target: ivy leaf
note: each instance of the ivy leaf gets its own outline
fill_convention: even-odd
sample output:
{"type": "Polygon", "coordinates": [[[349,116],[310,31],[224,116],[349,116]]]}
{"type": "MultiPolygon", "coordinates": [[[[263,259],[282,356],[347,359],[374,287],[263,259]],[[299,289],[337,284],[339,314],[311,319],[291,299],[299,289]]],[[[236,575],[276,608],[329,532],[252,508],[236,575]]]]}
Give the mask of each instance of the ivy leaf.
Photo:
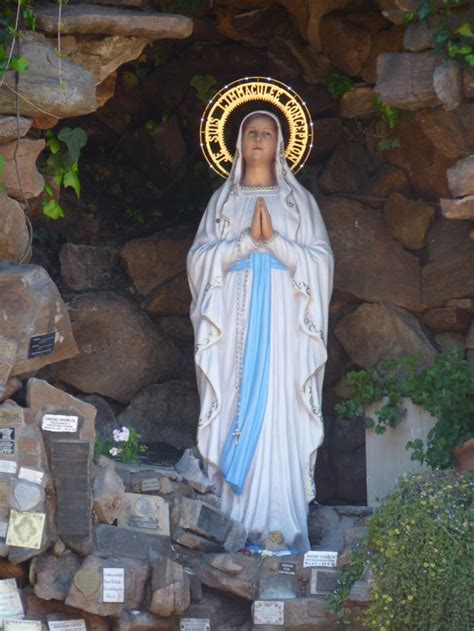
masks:
{"type": "Polygon", "coordinates": [[[474,33],[473,31],[470,23],[464,23],[463,25],[456,30],[456,32],[465,37],[470,38],[474,38],[474,33]]]}
{"type": "Polygon", "coordinates": [[[52,199],[47,201],[43,202],[42,207],[43,205],[43,211],[44,215],[53,220],[56,220],[65,216],[62,208],[59,203],[52,199]]]}
{"type": "Polygon", "coordinates": [[[71,155],[72,161],[73,163],[77,163],[79,159],[81,149],[84,147],[87,142],[87,134],[80,128],[71,129],[71,128],[66,127],[61,129],[58,135],[58,139],[65,143],[71,155]]]}
{"type": "Polygon", "coordinates": [[[29,67],[29,61],[26,57],[22,56],[21,57],[17,57],[12,59],[10,63],[11,68],[17,72],[21,75],[27,72],[29,67]]]}
{"type": "Polygon", "coordinates": [[[190,81],[190,85],[196,89],[198,98],[203,102],[207,103],[214,93],[214,89],[213,89],[217,82],[214,76],[210,75],[194,75],[190,81]]]}
{"type": "Polygon", "coordinates": [[[47,145],[53,155],[59,152],[61,147],[60,142],[55,138],[51,138],[47,140],[47,145]]]}
{"type": "Polygon", "coordinates": [[[80,181],[76,173],[72,170],[65,173],[63,180],[63,187],[69,187],[73,188],[78,198],[80,197],[80,181]]]}

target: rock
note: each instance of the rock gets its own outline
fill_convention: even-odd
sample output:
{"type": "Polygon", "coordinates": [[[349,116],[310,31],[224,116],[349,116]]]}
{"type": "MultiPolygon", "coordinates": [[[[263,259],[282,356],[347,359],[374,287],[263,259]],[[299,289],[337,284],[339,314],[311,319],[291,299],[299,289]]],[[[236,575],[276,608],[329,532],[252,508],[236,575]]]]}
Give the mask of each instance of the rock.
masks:
{"type": "Polygon", "coordinates": [[[252,47],[266,47],[273,37],[282,37],[286,39],[291,35],[291,26],[288,20],[288,15],[284,8],[273,5],[250,11],[241,12],[236,8],[231,6],[222,8],[217,12],[218,28],[219,33],[229,39],[235,40],[252,47]]]}
{"type": "Polygon", "coordinates": [[[325,198],[320,200],[321,209],[330,237],[331,243],[337,264],[335,271],[335,288],[361,300],[389,302],[410,310],[421,311],[420,280],[420,266],[417,258],[403,250],[402,246],[393,240],[380,213],[353,200],[342,198],[325,198]]]}
{"type": "Polygon", "coordinates": [[[463,97],[462,90],[462,70],[458,63],[453,60],[436,67],[433,74],[433,83],[436,94],[447,111],[457,108],[461,102],[463,97]]]}
{"type": "Polygon", "coordinates": [[[444,307],[426,311],[422,318],[425,325],[432,330],[435,331],[465,332],[468,328],[471,320],[471,315],[465,311],[455,307],[444,307]]]}
{"type": "Polygon", "coordinates": [[[362,28],[351,22],[344,16],[333,14],[325,16],[321,21],[320,37],[321,39],[322,51],[328,58],[333,66],[338,70],[343,73],[350,76],[360,76],[363,67],[369,56],[372,43],[372,34],[364,28],[362,28]],[[339,45],[342,40],[344,42],[344,46],[339,45]]]}
{"type": "MultiPolygon", "coordinates": [[[[144,37],[152,41],[165,38],[182,39],[189,37],[192,32],[192,20],[185,16],[152,12],[145,12],[116,8],[82,4],[80,5],[64,5],[61,16],[61,31],[64,35],[73,34],[99,34],[144,37]]],[[[58,12],[56,7],[39,8],[36,13],[38,29],[54,35],[58,29],[58,12]]]]}
{"type": "Polygon", "coordinates": [[[139,293],[147,295],[160,284],[185,271],[187,253],[193,241],[193,235],[182,233],[159,233],[150,237],[129,241],[121,251],[121,257],[127,272],[139,293]]]}
{"type": "Polygon", "coordinates": [[[204,475],[201,469],[199,460],[194,453],[194,449],[186,449],[182,457],[176,464],[176,469],[190,485],[192,488],[201,493],[211,492],[215,490],[214,484],[212,482],[208,477],[204,475]]]}
{"type": "Polygon", "coordinates": [[[409,193],[410,187],[407,174],[404,170],[393,165],[385,164],[380,167],[374,174],[367,186],[367,193],[374,196],[383,197],[387,197],[393,193],[398,193],[405,194],[409,193]]]}
{"type": "MultiPolygon", "coordinates": [[[[90,72],[66,59],[60,60],[44,36],[37,33],[26,32],[18,39],[19,45],[19,50],[18,54],[27,58],[29,62],[29,68],[27,72],[19,76],[17,89],[16,85],[15,72],[9,71],[6,75],[6,84],[21,94],[24,98],[20,99],[20,110],[22,115],[34,117],[42,116],[64,118],[87,114],[96,110],[95,87],[95,82],[90,72]],[[59,63],[61,70],[61,77],[59,73],[59,63]]],[[[5,114],[16,114],[16,98],[15,93],[6,87],[0,87],[0,111],[5,114]]],[[[52,9],[57,15],[57,7],[52,9]]]]}
{"type": "Polygon", "coordinates": [[[350,0],[318,0],[318,2],[296,2],[293,0],[281,0],[281,2],[295,19],[303,39],[309,43],[311,48],[316,51],[321,51],[321,42],[322,36],[320,27],[321,21],[326,14],[344,8],[350,4],[350,0]]]}
{"type": "Polygon", "coordinates": [[[0,261],[27,262],[31,259],[31,247],[29,241],[29,233],[24,213],[19,203],[9,197],[4,193],[0,192],[0,261]]]}
{"type": "Polygon", "coordinates": [[[181,357],[172,344],[155,326],[136,304],[112,292],[94,292],[75,297],[68,305],[74,333],[80,349],[80,355],[73,360],[62,362],[55,371],[55,377],[87,393],[95,393],[113,398],[119,401],[128,401],[147,385],[176,375],[180,370],[181,357]]]}
{"type": "Polygon", "coordinates": [[[199,415],[199,398],[197,393],[178,382],[170,382],[162,384],[151,385],[144,388],[134,397],[127,408],[118,416],[119,425],[131,425],[141,434],[143,442],[165,442],[177,448],[182,449],[192,447],[195,443],[196,432],[199,415]]]}
{"type": "Polygon", "coordinates": [[[474,154],[463,159],[459,160],[456,164],[449,168],[447,172],[449,187],[453,197],[462,197],[468,195],[474,195],[474,154]]]}
{"type": "Polygon", "coordinates": [[[226,554],[212,555],[208,558],[208,563],[203,563],[197,568],[198,576],[203,584],[220,591],[229,592],[247,600],[253,600],[256,582],[258,578],[260,560],[254,557],[247,557],[240,555],[230,553],[226,554]]]}
{"type": "Polygon", "coordinates": [[[388,198],[384,206],[384,216],[386,224],[392,235],[396,239],[406,248],[412,250],[416,250],[425,247],[427,231],[434,221],[436,213],[435,208],[419,200],[411,200],[399,193],[393,193],[388,198]]]}
{"type": "Polygon", "coordinates": [[[323,118],[315,120],[313,130],[316,141],[313,147],[313,154],[317,160],[329,154],[343,141],[344,135],[344,128],[342,122],[339,118],[323,118]]]}
{"type": "Polygon", "coordinates": [[[416,52],[432,48],[434,44],[436,31],[442,26],[453,32],[464,23],[468,22],[474,18],[474,12],[473,7],[462,7],[458,8],[450,9],[448,14],[440,12],[430,16],[429,20],[415,20],[406,27],[403,40],[403,45],[405,49],[416,52]]]}
{"type": "Polygon", "coordinates": [[[431,345],[422,330],[417,319],[409,313],[397,307],[387,304],[371,304],[365,303],[360,306],[352,313],[341,318],[335,330],[337,336],[355,364],[365,369],[373,367],[381,360],[387,357],[398,357],[407,354],[417,354],[421,365],[427,366],[431,364],[435,354],[435,350],[431,345]]]}
{"type": "Polygon", "coordinates": [[[123,611],[120,615],[114,619],[114,631],[174,631],[175,625],[175,621],[171,618],[166,619],[160,618],[149,613],[137,610],[133,610],[131,611],[123,611]]]}
{"type": "Polygon", "coordinates": [[[444,305],[448,300],[474,297],[474,278],[472,271],[474,264],[474,257],[472,243],[469,236],[470,230],[469,222],[461,221],[454,222],[442,219],[435,223],[429,232],[427,241],[429,261],[422,271],[422,289],[423,301],[427,308],[439,307],[444,305]]]}
{"type": "Polygon", "coordinates": [[[8,143],[8,142],[16,140],[17,136],[21,138],[27,134],[30,129],[33,121],[20,115],[18,118],[18,126],[16,116],[0,116],[0,144],[8,143]]]}
{"type": "Polygon", "coordinates": [[[63,43],[62,48],[66,57],[75,63],[89,70],[93,77],[96,85],[102,84],[106,78],[113,74],[116,69],[127,62],[139,58],[149,40],[145,37],[127,37],[119,35],[115,35],[108,37],[102,37],[98,39],[77,39],[70,35],[71,45],[65,51],[63,43]]]}
{"type": "Polygon", "coordinates": [[[353,548],[358,546],[364,541],[367,536],[367,528],[364,526],[352,526],[352,527],[344,529],[343,538],[344,536],[344,546],[353,548]]]}
{"type": "Polygon", "coordinates": [[[186,274],[183,273],[170,280],[156,287],[150,294],[144,305],[145,311],[151,315],[162,316],[188,316],[191,302],[191,296],[188,282],[186,274]]]}
{"type": "Polygon", "coordinates": [[[108,619],[101,616],[87,613],[66,605],[63,602],[54,600],[47,601],[39,598],[35,595],[31,586],[22,590],[22,598],[24,602],[27,619],[42,620],[47,629],[47,620],[73,620],[81,619],[85,620],[88,631],[110,631],[110,623],[108,619]]]}
{"type": "Polygon", "coordinates": [[[234,596],[220,592],[213,592],[207,589],[204,593],[203,598],[199,603],[192,603],[185,615],[180,619],[183,621],[190,618],[198,619],[204,621],[209,621],[209,628],[218,631],[251,631],[252,627],[250,623],[250,603],[234,596]]]}
{"type": "Polygon", "coordinates": [[[166,558],[170,556],[170,550],[169,537],[159,536],[145,532],[141,532],[130,529],[104,524],[98,524],[95,528],[96,542],[96,554],[101,557],[116,556],[134,559],[148,563],[159,558],[166,558]]]}
{"type": "Polygon", "coordinates": [[[463,69],[463,94],[464,98],[469,99],[474,98],[474,69],[470,67],[463,69]]]}
{"type": "Polygon", "coordinates": [[[73,577],[79,568],[81,564],[78,556],[68,550],[61,556],[58,557],[47,554],[37,557],[33,560],[31,565],[30,574],[33,578],[34,592],[37,597],[46,600],[65,600],[73,577]]]}
{"type": "Polygon", "coordinates": [[[67,595],[66,604],[88,612],[104,616],[119,615],[123,609],[139,609],[143,601],[145,584],[148,576],[148,568],[147,564],[133,559],[123,558],[119,560],[115,558],[99,558],[93,555],[89,555],[84,560],[80,568],[75,574],[67,595]],[[104,568],[124,568],[125,587],[124,591],[125,603],[104,603],[102,596],[102,574],[104,568]]]}
{"type": "Polygon", "coordinates": [[[173,541],[186,548],[195,552],[211,553],[218,552],[224,552],[225,550],[223,544],[208,540],[206,538],[191,532],[176,527],[173,531],[173,541]]]}
{"type": "Polygon", "coordinates": [[[327,58],[316,53],[308,47],[303,46],[300,42],[293,38],[276,37],[271,39],[268,45],[268,55],[269,59],[278,70],[278,75],[283,79],[289,80],[293,79],[301,74],[305,82],[312,84],[319,84],[328,73],[330,69],[330,65],[327,58]]]}
{"type": "Polygon", "coordinates": [[[362,70],[361,76],[364,81],[371,84],[375,84],[377,80],[377,58],[382,53],[395,53],[401,51],[403,47],[402,42],[403,40],[404,26],[397,25],[387,29],[382,30],[373,35],[372,47],[362,70]]]}
{"type": "Polygon", "coordinates": [[[443,217],[450,220],[474,220],[474,194],[460,199],[453,200],[451,199],[440,199],[440,203],[443,217]]]}
{"type": "Polygon", "coordinates": [[[456,307],[465,311],[469,313],[474,314],[474,300],[469,298],[465,298],[463,299],[457,299],[449,300],[446,305],[448,307],[456,307]]]}
{"type": "Polygon", "coordinates": [[[368,605],[371,599],[369,585],[368,581],[364,580],[358,580],[353,583],[349,593],[348,599],[351,601],[361,605],[368,605]]]}
{"type": "Polygon", "coordinates": [[[160,326],[167,335],[179,346],[188,345],[192,345],[194,340],[194,333],[191,322],[189,317],[173,316],[162,316],[158,321],[160,326]]]}
{"type": "Polygon", "coordinates": [[[174,614],[179,615],[183,613],[190,606],[190,583],[189,578],[181,565],[169,559],[164,559],[154,562],[152,570],[151,602],[149,608],[152,613],[159,616],[170,616],[174,614]]]}
{"type": "Polygon", "coordinates": [[[118,423],[116,419],[114,411],[109,403],[103,398],[97,395],[81,395],[77,398],[95,407],[97,412],[95,420],[95,427],[97,436],[103,441],[110,440],[114,429],[118,428],[118,423]]]}
{"type": "Polygon", "coordinates": [[[43,191],[44,183],[44,178],[38,171],[36,165],[36,160],[39,153],[45,148],[45,140],[40,140],[20,139],[17,144],[15,141],[1,145],[1,152],[5,162],[3,169],[3,173],[2,182],[8,195],[22,201],[23,195],[27,198],[37,197],[43,191]],[[18,179],[17,168],[15,162],[15,151],[16,153],[16,161],[20,175],[20,182],[18,179]]]}
{"type": "MultiPolygon", "coordinates": [[[[454,110],[448,111],[443,108],[427,108],[416,112],[415,119],[425,136],[430,139],[436,150],[451,160],[446,162],[445,170],[452,165],[452,160],[465,156],[474,145],[474,103],[463,103],[454,110]]],[[[401,146],[406,146],[405,138],[401,138],[401,146]]],[[[426,141],[422,142],[418,138],[418,145],[426,145],[426,141]]],[[[431,154],[429,162],[433,163],[433,158],[431,154]]],[[[419,161],[420,156],[418,151],[416,157],[419,161]]],[[[428,147],[424,146],[423,152],[427,151],[428,147]]],[[[409,125],[412,130],[414,125],[409,125]]]]}
{"type": "Polygon", "coordinates": [[[96,414],[96,410],[92,405],[88,404],[40,379],[30,378],[27,384],[27,392],[26,399],[28,408],[30,409],[39,426],[45,413],[59,414],[74,414],[79,417],[78,426],[78,438],[88,441],[93,446],[95,439],[95,427],[94,423],[96,414]]]}
{"type": "MultiPolygon", "coordinates": [[[[37,370],[43,366],[77,355],[78,351],[72,332],[69,317],[64,304],[55,285],[45,270],[39,266],[7,263],[0,263],[0,293],[2,297],[2,335],[18,342],[16,360],[10,373],[10,377],[37,370]],[[31,338],[55,332],[54,346],[50,354],[28,357],[31,338]]],[[[35,343],[32,353],[37,354],[35,343]]]]}
{"type": "Polygon", "coordinates": [[[125,488],[122,480],[115,470],[115,465],[111,462],[108,466],[98,466],[94,477],[92,490],[93,510],[99,522],[103,523],[112,524],[117,518],[122,510],[124,502],[125,488]]]}
{"type": "Polygon", "coordinates": [[[424,107],[435,107],[441,103],[433,85],[433,73],[440,60],[432,51],[420,53],[383,53],[378,56],[377,63],[377,72],[378,80],[374,89],[384,104],[408,110],[417,110],[424,107]]]}
{"type": "Polygon", "coordinates": [[[369,163],[369,156],[364,146],[354,142],[340,144],[334,152],[325,167],[322,174],[319,179],[319,183],[323,192],[356,192],[362,187],[369,163]]]}
{"type": "MultiPolygon", "coordinates": [[[[231,527],[232,521],[228,516],[202,501],[183,497],[176,498],[171,516],[173,528],[178,528],[190,531],[218,543],[224,543],[231,527]]],[[[172,536],[174,540],[174,534],[172,536]]]]}
{"type": "MultiPolygon", "coordinates": [[[[22,382],[19,378],[15,377],[9,377],[4,387],[3,394],[0,394],[0,402],[4,401],[13,397],[14,394],[20,390],[22,386],[22,382]]],[[[1,392],[1,387],[0,390],[1,392]]]]}
{"type": "Polygon", "coordinates": [[[373,101],[375,96],[374,88],[367,86],[355,86],[353,89],[343,95],[339,103],[339,115],[343,118],[363,118],[373,115],[376,111],[373,101]]]}
{"type": "Polygon", "coordinates": [[[247,531],[241,522],[233,521],[227,535],[224,543],[224,547],[225,551],[230,552],[237,552],[241,550],[245,547],[247,540],[247,531]]]}
{"type": "Polygon", "coordinates": [[[61,275],[67,289],[73,291],[112,289],[124,281],[124,277],[119,267],[120,260],[118,248],[111,246],[93,246],[69,243],[65,243],[61,248],[59,255],[61,267],[61,275]]]}

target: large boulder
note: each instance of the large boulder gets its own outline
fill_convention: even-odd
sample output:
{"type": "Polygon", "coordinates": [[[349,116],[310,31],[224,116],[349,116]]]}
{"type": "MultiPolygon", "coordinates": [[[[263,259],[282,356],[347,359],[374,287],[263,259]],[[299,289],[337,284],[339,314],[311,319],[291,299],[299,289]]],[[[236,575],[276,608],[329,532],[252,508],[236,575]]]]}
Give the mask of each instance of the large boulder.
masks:
{"type": "Polygon", "coordinates": [[[471,227],[469,221],[450,221],[442,218],[430,229],[427,240],[429,261],[422,271],[422,292],[424,305],[429,308],[442,306],[452,299],[474,297],[474,249],[469,235],[471,227]]]}
{"type": "Polygon", "coordinates": [[[390,304],[372,304],[366,303],[361,305],[353,312],[341,318],[335,330],[336,335],[355,364],[366,369],[374,366],[381,360],[387,357],[396,357],[408,354],[416,354],[423,365],[429,365],[434,358],[435,350],[426,337],[417,319],[411,314],[390,304]]]}
{"type": "Polygon", "coordinates": [[[369,165],[370,158],[366,149],[363,145],[355,142],[347,142],[338,146],[325,166],[323,171],[319,179],[319,183],[322,191],[330,193],[339,192],[346,192],[353,193],[360,190],[363,186],[369,165]]]}
{"type": "MultiPolygon", "coordinates": [[[[436,151],[450,159],[445,168],[451,165],[453,160],[462,157],[474,148],[474,103],[464,102],[455,109],[448,112],[445,108],[424,108],[415,113],[415,120],[426,137],[430,140],[436,151]]],[[[423,158],[422,153],[426,154],[425,161],[434,163],[433,148],[429,152],[429,147],[418,138],[416,142],[419,148],[414,155],[418,161],[423,158]]],[[[434,181],[438,176],[438,172],[433,170],[433,164],[431,172],[434,181]]],[[[404,148],[408,146],[405,138],[401,138],[401,143],[404,148]]]]}
{"type": "Polygon", "coordinates": [[[32,372],[46,365],[76,356],[78,349],[72,331],[68,312],[55,285],[45,270],[39,266],[7,263],[0,263],[1,332],[6,338],[15,340],[18,345],[16,359],[11,372],[11,376],[32,372]]]}
{"type": "Polygon", "coordinates": [[[4,193],[0,192],[0,261],[27,262],[31,256],[31,249],[29,239],[29,233],[24,213],[19,203],[9,197],[4,193]]]}
{"type": "Polygon", "coordinates": [[[21,113],[27,116],[55,118],[62,118],[87,114],[96,110],[95,85],[94,79],[89,71],[66,59],[60,59],[44,36],[38,33],[26,32],[18,39],[19,45],[19,55],[26,57],[29,63],[29,71],[19,76],[17,85],[14,71],[6,72],[5,86],[0,87],[0,111],[5,114],[15,114],[17,106],[16,89],[22,96],[19,102],[21,113]]]}
{"type": "Polygon", "coordinates": [[[59,255],[62,279],[67,289],[75,291],[111,289],[125,280],[119,266],[120,260],[118,248],[113,246],[95,246],[69,243],[65,243],[61,249],[59,255]]]}
{"type": "Polygon", "coordinates": [[[372,43],[372,35],[370,31],[352,22],[344,16],[333,13],[324,17],[321,22],[321,27],[320,34],[323,52],[329,59],[334,67],[339,71],[350,76],[360,76],[365,63],[369,56],[372,43]],[[344,41],[344,45],[340,44],[344,41]]]}
{"type": "Polygon", "coordinates": [[[343,198],[322,198],[320,202],[323,216],[328,229],[336,263],[335,268],[335,288],[362,300],[377,302],[389,302],[413,311],[421,311],[420,280],[420,267],[418,259],[404,250],[398,242],[394,241],[386,226],[381,213],[356,201],[343,198]]]}
{"type": "Polygon", "coordinates": [[[395,193],[389,196],[384,206],[384,216],[387,226],[394,238],[398,240],[404,247],[410,250],[415,250],[423,248],[426,243],[426,235],[430,226],[434,221],[436,213],[434,206],[431,206],[420,200],[412,200],[399,193],[395,193]]]}
{"type": "Polygon", "coordinates": [[[196,391],[186,387],[178,382],[170,382],[161,384],[147,386],[133,398],[130,404],[118,417],[118,424],[128,426],[133,426],[141,435],[143,441],[147,443],[164,442],[180,449],[185,449],[194,446],[199,414],[199,398],[196,391]]]}
{"type": "Polygon", "coordinates": [[[178,375],[181,368],[181,356],[172,343],[133,302],[112,292],[93,292],[73,298],[68,305],[73,329],[81,354],[73,360],[63,362],[54,370],[55,377],[71,385],[86,393],[94,393],[127,402],[148,384],[159,382],[178,375]]]}
{"type": "Polygon", "coordinates": [[[459,161],[447,171],[449,187],[453,197],[460,197],[474,194],[474,154],[459,161]]]}

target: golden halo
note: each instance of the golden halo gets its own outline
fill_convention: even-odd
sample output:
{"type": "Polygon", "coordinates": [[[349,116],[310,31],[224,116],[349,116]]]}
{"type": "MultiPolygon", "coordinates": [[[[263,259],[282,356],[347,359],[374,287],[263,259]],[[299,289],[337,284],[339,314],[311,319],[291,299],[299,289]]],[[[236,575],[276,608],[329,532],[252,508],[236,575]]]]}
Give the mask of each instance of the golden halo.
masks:
{"type": "Polygon", "coordinates": [[[286,158],[293,172],[301,169],[308,157],[313,145],[313,126],[308,108],[303,100],[290,86],[269,77],[262,77],[254,76],[237,80],[225,86],[210,100],[203,113],[200,126],[200,144],[204,155],[211,168],[222,177],[228,177],[232,165],[233,157],[228,149],[224,139],[225,125],[230,114],[239,107],[251,101],[267,102],[275,106],[283,115],[287,122],[289,130],[289,136],[285,151],[286,158]]]}

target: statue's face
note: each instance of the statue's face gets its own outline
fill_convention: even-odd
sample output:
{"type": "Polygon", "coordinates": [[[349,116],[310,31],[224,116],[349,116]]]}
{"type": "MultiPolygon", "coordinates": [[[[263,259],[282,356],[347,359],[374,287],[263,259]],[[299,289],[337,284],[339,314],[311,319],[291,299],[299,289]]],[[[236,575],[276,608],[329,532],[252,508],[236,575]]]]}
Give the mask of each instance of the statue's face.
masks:
{"type": "Polygon", "coordinates": [[[275,159],[277,144],[277,130],[276,125],[273,119],[264,115],[258,115],[250,119],[243,129],[242,144],[242,153],[246,165],[272,165],[275,159]]]}

